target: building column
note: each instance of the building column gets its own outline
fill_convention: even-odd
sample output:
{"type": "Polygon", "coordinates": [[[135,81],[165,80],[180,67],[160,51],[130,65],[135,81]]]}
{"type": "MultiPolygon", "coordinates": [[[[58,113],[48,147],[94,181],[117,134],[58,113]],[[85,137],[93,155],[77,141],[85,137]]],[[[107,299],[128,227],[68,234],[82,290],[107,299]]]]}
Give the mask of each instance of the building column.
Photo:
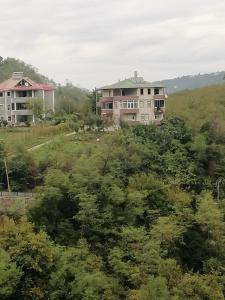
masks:
{"type": "Polygon", "coordinates": [[[53,92],[53,113],[55,113],[55,100],[54,89],[53,92]]]}
{"type": "Polygon", "coordinates": [[[7,91],[5,91],[4,98],[4,110],[5,120],[7,120],[7,101],[6,97],[7,95],[7,91]]]}
{"type": "Polygon", "coordinates": [[[45,119],[45,93],[43,89],[42,91],[43,105],[43,116],[45,119]]]}

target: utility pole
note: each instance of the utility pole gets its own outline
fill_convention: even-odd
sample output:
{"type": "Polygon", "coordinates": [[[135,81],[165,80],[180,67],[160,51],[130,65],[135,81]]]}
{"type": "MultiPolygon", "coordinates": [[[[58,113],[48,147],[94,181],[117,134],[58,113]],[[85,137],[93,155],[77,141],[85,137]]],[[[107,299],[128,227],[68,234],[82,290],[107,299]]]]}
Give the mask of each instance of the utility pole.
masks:
{"type": "Polygon", "coordinates": [[[95,108],[96,116],[98,114],[97,109],[97,90],[95,86],[95,103],[96,103],[95,108]]]}
{"type": "Polygon", "coordinates": [[[7,165],[6,158],[4,158],[4,162],[6,175],[7,181],[8,192],[11,193],[10,184],[9,180],[8,171],[7,165]]]}
{"type": "MultiPolygon", "coordinates": [[[[4,158],[3,158],[5,170],[7,181],[7,186],[9,194],[11,192],[9,179],[8,170],[7,163],[4,150],[3,149],[3,153],[2,153],[4,158]]],[[[1,139],[0,138],[0,142],[3,143],[4,146],[4,141],[1,139]]]]}

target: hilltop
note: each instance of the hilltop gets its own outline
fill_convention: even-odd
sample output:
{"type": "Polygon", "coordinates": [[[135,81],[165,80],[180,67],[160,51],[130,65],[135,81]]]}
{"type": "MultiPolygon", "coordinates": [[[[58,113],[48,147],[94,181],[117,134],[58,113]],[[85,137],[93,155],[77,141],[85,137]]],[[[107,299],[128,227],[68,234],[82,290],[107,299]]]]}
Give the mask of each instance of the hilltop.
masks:
{"type": "Polygon", "coordinates": [[[157,82],[167,87],[166,90],[168,94],[174,93],[177,92],[184,90],[190,90],[198,88],[200,88],[213,85],[222,84],[225,82],[224,80],[225,76],[225,71],[220,71],[222,72],[217,72],[206,74],[189,75],[166,80],[158,81],[157,82]]]}
{"type": "Polygon", "coordinates": [[[192,127],[197,130],[205,123],[209,121],[214,123],[218,132],[225,132],[225,84],[223,85],[215,85],[190,91],[184,91],[170,95],[167,102],[167,117],[177,116],[182,118],[192,127]]]}

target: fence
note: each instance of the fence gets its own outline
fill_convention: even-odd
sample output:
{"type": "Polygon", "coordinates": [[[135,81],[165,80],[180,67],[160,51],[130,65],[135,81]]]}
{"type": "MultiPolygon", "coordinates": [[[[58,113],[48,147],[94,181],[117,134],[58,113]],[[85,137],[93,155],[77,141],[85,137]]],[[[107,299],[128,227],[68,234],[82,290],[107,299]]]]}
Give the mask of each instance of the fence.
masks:
{"type": "Polygon", "coordinates": [[[35,194],[31,193],[13,192],[6,192],[0,191],[0,215],[1,213],[14,212],[12,211],[22,214],[24,214],[26,210],[31,204],[35,197],[35,194]]]}

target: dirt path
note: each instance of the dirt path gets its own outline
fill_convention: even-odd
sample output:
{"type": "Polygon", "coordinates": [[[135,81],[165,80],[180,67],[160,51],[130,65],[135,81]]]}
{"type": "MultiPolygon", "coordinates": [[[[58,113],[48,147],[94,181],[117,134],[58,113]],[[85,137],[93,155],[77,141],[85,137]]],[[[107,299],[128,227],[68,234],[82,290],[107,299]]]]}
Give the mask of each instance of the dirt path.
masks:
{"type": "MultiPolygon", "coordinates": [[[[52,142],[52,139],[48,141],[32,147],[26,150],[28,151],[32,151],[40,148],[45,145],[50,144],[48,143],[52,142]]],[[[68,137],[76,134],[76,132],[70,132],[72,133],[65,134],[62,136],[68,137]]]]}

